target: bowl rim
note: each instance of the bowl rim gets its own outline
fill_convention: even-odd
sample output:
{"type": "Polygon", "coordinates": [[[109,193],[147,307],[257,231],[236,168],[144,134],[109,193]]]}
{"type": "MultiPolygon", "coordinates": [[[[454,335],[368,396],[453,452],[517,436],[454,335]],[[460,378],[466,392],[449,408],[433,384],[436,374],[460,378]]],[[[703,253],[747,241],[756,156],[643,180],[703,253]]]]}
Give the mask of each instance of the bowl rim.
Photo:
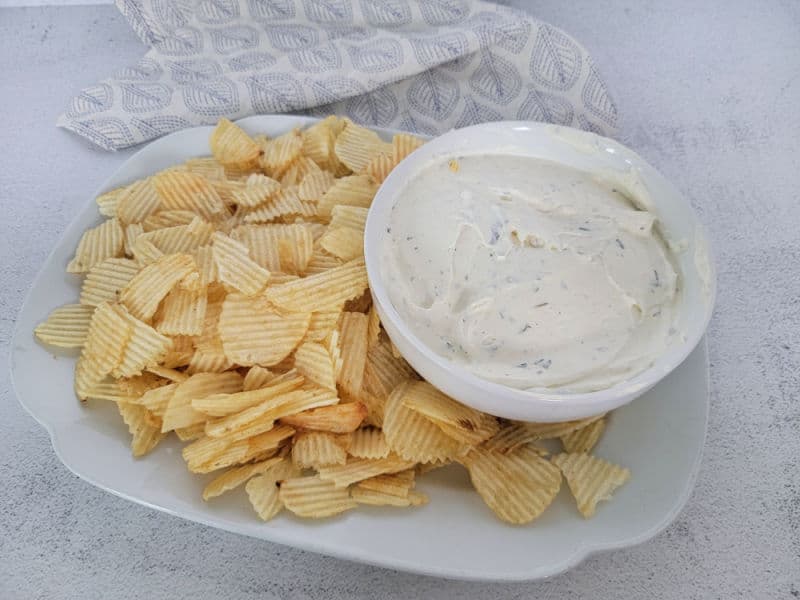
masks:
{"type": "MultiPolygon", "coordinates": [[[[364,238],[364,254],[370,290],[382,321],[398,332],[405,342],[413,347],[434,370],[457,378],[487,400],[468,400],[454,395],[455,399],[476,409],[503,417],[522,420],[561,421],[587,417],[618,408],[646,392],[679,366],[700,343],[711,319],[716,299],[717,285],[714,255],[704,227],[687,198],[656,169],[634,151],[615,140],[574,128],[533,121],[495,121],[452,130],[431,140],[405,158],[390,173],[377,191],[367,217],[364,238]],[[406,184],[409,173],[413,177],[422,165],[416,164],[424,155],[427,164],[456,155],[460,157],[494,152],[501,153],[509,144],[493,146],[467,147],[462,140],[475,132],[504,133],[514,132],[541,135],[565,135],[561,141],[580,152],[585,152],[587,144],[615,155],[635,169],[643,182],[652,182],[669,191],[673,199],[682,203],[691,217],[695,246],[702,247],[707,259],[707,272],[703,283],[706,297],[700,326],[687,331],[685,343],[673,346],[677,351],[664,353],[647,369],[610,387],[590,392],[545,392],[517,389],[485,379],[437,354],[414,333],[392,304],[384,281],[380,262],[382,233],[389,219],[379,220],[375,206],[395,201],[396,195],[406,184]],[[502,404],[517,404],[517,409],[505,410],[497,400],[504,397],[502,404]]],[[[406,356],[412,366],[421,371],[425,368],[406,356]]],[[[653,204],[658,208],[659,200],[653,195],[653,204]]]]}

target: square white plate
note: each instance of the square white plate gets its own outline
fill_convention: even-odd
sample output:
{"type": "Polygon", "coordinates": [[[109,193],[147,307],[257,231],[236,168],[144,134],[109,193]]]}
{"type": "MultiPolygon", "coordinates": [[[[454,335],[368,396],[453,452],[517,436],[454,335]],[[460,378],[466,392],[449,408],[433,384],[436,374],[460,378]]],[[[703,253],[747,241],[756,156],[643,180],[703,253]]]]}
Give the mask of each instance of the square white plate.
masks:
{"type": "MultiPolygon", "coordinates": [[[[576,565],[590,553],[636,545],[656,535],[676,517],[691,491],[702,454],[708,410],[708,363],[704,341],[673,374],[644,396],[615,412],[595,453],[632,469],[632,479],[615,494],[613,501],[601,504],[593,520],[580,518],[565,483],[558,498],[539,520],[528,526],[516,527],[499,522],[472,489],[465,471],[456,465],[423,476],[417,486],[431,497],[428,505],[412,510],[366,507],[322,521],[301,521],[283,513],[268,524],[258,520],[241,489],[205,504],[200,492],[210,477],[192,476],[185,468],[176,439],[165,442],[143,460],[131,458],[128,432],[112,404],[98,401],[83,405],[77,401],[72,391],[74,355],[55,355],[34,341],[32,330],[55,306],[77,302],[80,279],[64,272],[83,231],[101,221],[91,198],[56,246],[37,277],[19,315],[11,356],[12,376],[20,403],[49,431],[55,451],[67,468],[93,485],[130,500],[190,520],[218,528],[337,557],[434,576],[474,580],[529,580],[551,576],[576,565]]],[[[99,189],[103,192],[192,157],[208,154],[209,126],[180,131],[149,144],[129,160],[99,189]]],[[[246,131],[273,136],[316,120],[310,118],[283,116],[257,116],[238,121],[246,131]]]]}

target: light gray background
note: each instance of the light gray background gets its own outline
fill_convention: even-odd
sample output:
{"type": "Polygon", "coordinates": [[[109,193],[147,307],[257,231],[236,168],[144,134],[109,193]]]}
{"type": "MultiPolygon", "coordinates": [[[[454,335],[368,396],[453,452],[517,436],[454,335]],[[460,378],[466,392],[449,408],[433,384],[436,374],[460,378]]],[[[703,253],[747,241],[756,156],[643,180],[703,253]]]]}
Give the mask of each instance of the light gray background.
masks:
{"type": "Polygon", "coordinates": [[[162,599],[183,598],[495,598],[799,598],[800,586],[800,197],[800,2],[734,2],[567,2],[518,0],[514,3],[574,34],[594,56],[616,98],[622,118],[621,139],[649,160],[690,197],[712,237],[719,268],[719,301],[709,334],[713,398],[706,452],[693,498],[675,523],[654,540],[633,549],[593,557],[569,573],[544,582],[508,585],[468,584],[402,574],[313,555],[187,523],[103,493],[71,475],[55,458],[45,432],[20,408],[9,387],[7,349],[20,303],[50,248],[93,190],[131,154],[99,152],[84,141],[54,127],[54,120],[74,92],[140,57],[144,49],[112,6],[0,9],[0,353],[0,598],[162,599]]]}

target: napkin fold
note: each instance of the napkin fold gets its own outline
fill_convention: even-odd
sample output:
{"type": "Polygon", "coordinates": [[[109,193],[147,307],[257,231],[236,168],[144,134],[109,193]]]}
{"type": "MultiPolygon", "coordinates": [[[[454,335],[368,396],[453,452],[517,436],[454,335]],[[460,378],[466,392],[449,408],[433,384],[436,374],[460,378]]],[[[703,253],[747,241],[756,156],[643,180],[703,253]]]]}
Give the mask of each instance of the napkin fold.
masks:
{"type": "Polygon", "coordinates": [[[268,113],[341,114],[363,125],[386,127],[433,135],[480,122],[507,119],[549,121],[610,135],[615,132],[617,108],[587,51],[565,32],[516,9],[476,0],[116,0],[117,6],[149,49],[143,58],[75,96],[57,122],[107,150],[126,148],[186,127],[215,123],[221,117],[235,118],[268,113]]]}

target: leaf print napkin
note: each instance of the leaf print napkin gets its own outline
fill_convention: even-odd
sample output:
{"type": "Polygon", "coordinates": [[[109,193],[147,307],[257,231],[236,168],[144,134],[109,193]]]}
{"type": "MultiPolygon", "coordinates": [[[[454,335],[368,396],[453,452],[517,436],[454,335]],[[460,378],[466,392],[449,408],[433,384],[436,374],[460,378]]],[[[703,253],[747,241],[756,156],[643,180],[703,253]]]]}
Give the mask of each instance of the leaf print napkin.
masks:
{"type": "Polygon", "coordinates": [[[507,119],[547,121],[608,134],[615,132],[617,109],[587,51],[567,34],[518,10],[475,0],[116,0],[117,6],[149,49],[140,61],[74,96],[57,124],[81,135],[108,151],[125,148],[189,126],[213,124],[222,116],[232,119],[262,113],[342,114],[366,126],[380,126],[433,135],[480,122],[507,119]]]}

